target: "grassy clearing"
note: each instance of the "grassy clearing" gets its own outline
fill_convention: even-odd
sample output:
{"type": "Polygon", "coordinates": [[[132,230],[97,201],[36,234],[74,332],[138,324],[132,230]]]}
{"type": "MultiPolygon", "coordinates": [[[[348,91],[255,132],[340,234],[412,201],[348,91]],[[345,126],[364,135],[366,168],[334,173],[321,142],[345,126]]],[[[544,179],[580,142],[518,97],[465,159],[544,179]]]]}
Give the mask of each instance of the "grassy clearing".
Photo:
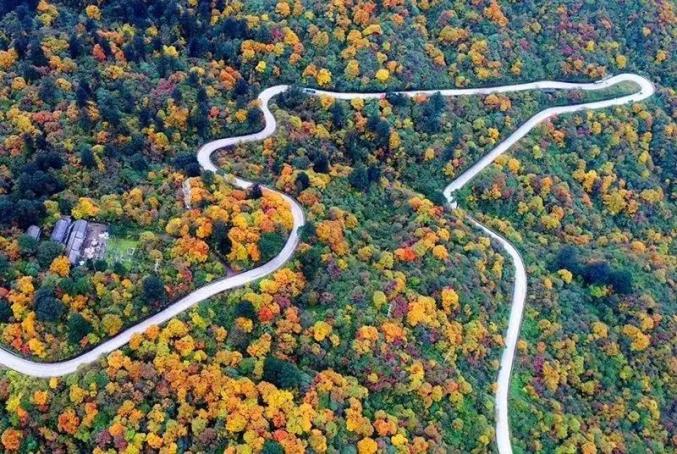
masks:
{"type": "Polygon", "coordinates": [[[132,260],[134,253],[137,249],[138,241],[130,238],[111,237],[108,242],[107,249],[107,259],[114,262],[129,262],[132,260]]]}

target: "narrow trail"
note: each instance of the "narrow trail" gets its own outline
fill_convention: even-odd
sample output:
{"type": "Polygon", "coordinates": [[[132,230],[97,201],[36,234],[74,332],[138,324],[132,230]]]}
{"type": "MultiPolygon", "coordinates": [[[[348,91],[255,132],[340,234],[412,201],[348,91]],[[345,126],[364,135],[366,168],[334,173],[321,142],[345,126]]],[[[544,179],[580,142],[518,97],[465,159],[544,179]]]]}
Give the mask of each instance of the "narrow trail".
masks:
{"type": "MultiPolygon", "coordinates": [[[[142,333],[151,325],[160,325],[191,307],[219,293],[260,279],[280,268],[291,258],[299,242],[298,229],[305,223],[303,211],[293,198],[263,186],[264,191],[276,192],[290,205],[294,223],[291,233],[282,251],[274,259],[259,267],[233,276],[220,279],[196,290],[154,315],[112,337],[91,350],[67,361],[48,363],[42,363],[25,359],[9,351],[0,349],[0,365],[31,376],[40,377],[62,376],[76,371],[80,366],[94,362],[100,357],[125,345],[133,335],[142,333]]],[[[608,88],[622,82],[634,82],[640,89],[632,94],[606,100],[545,109],[534,115],[486,155],[451,182],[443,192],[451,207],[456,208],[457,204],[453,194],[470,182],[473,178],[536,126],[547,119],[560,114],[588,110],[599,109],[640,101],[649,97],[656,91],[653,84],[642,76],[627,73],[614,76],[592,83],[576,83],[552,81],[539,81],[529,83],[469,89],[420,90],[395,92],[411,97],[422,95],[427,96],[439,93],[443,96],[462,96],[550,89],[596,91],[608,88]]],[[[496,440],[499,454],[512,454],[508,410],[508,398],[511,373],[527,291],[527,276],[522,258],[514,246],[497,233],[468,216],[471,222],[503,247],[512,259],[515,270],[515,281],[509,320],[497,383],[496,400],[496,440]]],[[[277,123],[268,106],[270,99],[287,90],[289,85],[278,85],[263,90],[257,98],[264,116],[265,126],[263,130],[252,134],[215,140],[204,145],[197,151],[197,159],[203,170],[214,172],[218,170],[211,160],[212,154],[219,149],[238,144],[263,140],[275,132],[277,123]]],[[[377,99],[386,96],[387,92],[361,93],[345,93],[303,88],[303,92],[312,96],[324,95],[343,100],[362,99],[377,99]]],[[[243,189],[250,187],[253,183],[234,176],[232,184],[243,189]]]]}

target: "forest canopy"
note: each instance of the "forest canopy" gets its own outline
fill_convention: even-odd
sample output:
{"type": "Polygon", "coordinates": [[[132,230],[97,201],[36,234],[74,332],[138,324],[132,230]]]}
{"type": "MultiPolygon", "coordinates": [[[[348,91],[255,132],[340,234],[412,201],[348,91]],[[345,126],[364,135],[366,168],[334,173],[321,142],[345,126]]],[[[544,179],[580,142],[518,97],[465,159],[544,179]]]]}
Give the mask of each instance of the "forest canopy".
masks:
{"type": "Polygon", "coordinates": [[[284,198],[257,185],[242,190],[231,175],[250,179],[297,199],[307,219],[292,259],[264,278],[204,301],[73,374],[61,378],[35,379],[7,369],[0,370],[0,440],[3,452],[149,452],[360,453],[486,452],[495,450],[495,385],[509,312],[514,274],[509,255],[469,222],[466,213],[503,235],[522,253],[528,272],[528,295],[510,389],[511,436],[514,452],[669,452],[675,450],[675,203],[675,9],[671,2],[442,0],[309,0],[7,0],[0,3],[0,342],[3,349],[36,361],[54,361],[78,355],[208,283],[261,266],[285,247],[294,222],[284,198]],[[540,124],[457,195],[461,209],[450,210],[441,190],[537,112],[549,107],[617,97],[637,88],[621,86],[598,92],[546,90],[447,98],[439,95],[411,98],[392,93],[399,90],[483,87],[539,80],[594,81],[623,72],[641,73],[656,85],[656,94],[642,102],[557,117],[540,124]],[[196,158],[197,148],[211,140],[256,132],[265,125],[257,94],[278,83],[292,86],[270,102],[279,129],[264,141],[231,147],[213,156],[220,172],[204,172],[196,158]],[[106,251],[73,261],[61,227],[72,223],[101,235],[106,251]],[[381,99],[348,101],[304,94],[302,87],[330,90],[391,92],[381,99]]]}

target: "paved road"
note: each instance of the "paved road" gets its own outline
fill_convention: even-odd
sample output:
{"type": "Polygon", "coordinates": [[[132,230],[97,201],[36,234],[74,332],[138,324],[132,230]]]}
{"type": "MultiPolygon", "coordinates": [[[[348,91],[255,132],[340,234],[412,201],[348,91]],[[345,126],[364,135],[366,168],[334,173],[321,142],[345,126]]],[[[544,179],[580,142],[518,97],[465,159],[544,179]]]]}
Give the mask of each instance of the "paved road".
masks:
{"type": "MultiPolygon", "coordinates": [[[[48,364],[23,359],[8,351],[0,350],[0,364],[28,375],[42,377],[61,376],[75,371],[79,366],[96,361],[100,356],[119,348],[127,343],[133,334],[144,332],[149,326],[161,324],[192,306],[219,293],[259,279],[281,267],[292,255],[298,243],[298,228],[305,223],[302,210],[296,201],[282,194],[291,207],[294,221],[294,226],[286,245],[277,257],[260,267],[240,274],[211,283],[193,292],[157,314],[111,338],[92,350],[68,361],[48,364]]],[[[449,184],[444,190],[444,194],[451,206],[456,207],[454,192],[465,186],[480,172],[541,122],[556,115],[586,110],[599,109],[640,101],[652,95],[655,90],[653,84],[644,77],[634,74],[621,74],[592,83],[576,83],[545,81],[483,88],[411,91],[398,92],[406,96],[429,95],[439,93],[444,96],[460,96],[548,89],[581,89],[587,91],[601,90],[622,82],[634,82],[640,89],[635,93],[607,100],[550,108],[537,113],[491,151],[449,184]]],[[[512,454],[508,413],[508,399],[511,371],[526,297],[527,277],[524,265],[519,253],[507,240],[469,216],[471,222],[500,244],[512,258],[515,270],[515,281],[509,320],[497,383],[496,406],[496,434],[498,451],[502,454],[512,454]]],[[[198,151],[197,158],[203,169],[216,172],[217,168],[211,160],[211,155],[216,151],[225,147],[241,143],[263,140],[275,132],[277,124],[268,107],[271,98],[287,90],[290,86],[278,85],[262,91],[258,97],[265,121],[265,129],[253,134],[216,140],[203,145],[198,151]]],[[[344,93],[304,88],[304,92],[311,95],[324,95],[339,99],[375,99],[384,97],[387,93],[344,93]]],[[[234,184],[242,188],[250,187],[252,183],[235,177],[234,184]]]]}
{"type": "Polygon", "coordinates": [[[581,89],[585,91],[593,91],[608,88],[621,82],[633,82],[639,86],[639,90],[635,93],[607,100],[557,107],[547,108],[531,117],[506,139],[498,145],[476,163],[455,179],[445,188],[444,193],[447,198],[454,192],[464,186],[481,171],[493,162],[497,157],[508,149],[537,125],[547,119],[560,114],[588,110],[600,109],[640,101],[652,95],[655,90],[653,84],[644,77],[634,74],[622,74],[596,82],[576,84],[552,81],[545,81],[502,87],[498,87],[497,92],[518,91],[529,89],[581,89]],[[513,88],[506,91],[506,87],[513,88]]]}
{"type": "MultiPolygon", "coordinates": [[[[574,84],[548,81],[529,84],[535,89],[580,89],[592,91],[610,87],[620,82],[629,81],[638,84],[639,90],[632,94],[612,99],[566,106],[548,108],[534,115],[507,138],[476,163],[455,179],[444,189],[444,195],[452,206],[457,206],[453,194],[471,181],[474,177],[531,130],[543,121],[556,115],[592,109],[600,109],[640,101],[649,97],[656,91],[653,84],[645,78],[635,74],[621,74],[598,82],[585,84],[574,84]]],[[[515,281],[508,327],[505,338],[505,346],[501,359],[496,394],[496,439],[499,454],[512,454],[509,425],[508,404],[510,380],[526,296],[527,284],[527,275],[522,258],[514,246],[501,236],[470,217],[472,222],[500,244],[512,258],[515,271],[515,281]]],[[[524,87],[521,85],[512,87],[524,87]]]]}
{"type": "MultiPolygon", "coordinates": [[[[28,360],[6,350],[0,350],[0,364],[25,374],[38,377],[62,376],[76,371],[80,366],[94,362],[103,355],[118,349],[128,343],[133,335],[145,332],[148,327],[161,324],[199,303],[224,291],[245,285],[264,277],[283,266],[293,254],[299,241],[298,230],[304,223],[304,213],[296,201],[284,194],[279,193],[290,206],[293,218],[293,228],[285,245],[280,253],[270,261],[259,267],[233,276],[217,280],[192,292],[160,312],[108,339],[90,351],[66,361],[51,363],[44,363],[28,360]]],[[[287,86],[278,86],[263,91],[260,96],[267,126],[258,133],[237,137],[217,140],[203,145],[198,152],[198,160],[204,170],[213,171],[217,170],[210,158],[213,152],[229,145],[260,140],[272,134],[276,126],[275,121],[267,106],[268,99],[285,90],[287,86]]],[[[254,183],[235,177],[231,183],[243,189],[250,187],[254,183]]],[[[263,187],[264,191],[276,191],[263,187]]]]}

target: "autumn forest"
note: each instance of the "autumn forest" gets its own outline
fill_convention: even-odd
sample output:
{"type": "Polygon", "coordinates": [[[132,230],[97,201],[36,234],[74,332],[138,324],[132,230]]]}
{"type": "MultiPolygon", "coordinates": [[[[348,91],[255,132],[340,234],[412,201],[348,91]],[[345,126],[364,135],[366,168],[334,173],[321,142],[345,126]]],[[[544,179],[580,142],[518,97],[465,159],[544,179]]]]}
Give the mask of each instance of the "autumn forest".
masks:
{"type": "Polygon", "coordinates": [[[667,1],[347,0],[5,0],[0,8],[0,447],[7,453],[355,453],[668,453],[677,451],[677,249],[675,41],[677,10],[667,1]],[[512,144],[450,197],[444,189],[508,139],[512,144]],[[511,136],[545,110],[607,101],[609,105],[552,115],[512,141],[511,136]],[[517,323],[512,312],[520,269],[504,244],[518,250],[526,275],[526,293],[517,323]],[[580,83],[574,88],[551,85],[457,95],[446,90],[507,86],[537,81],[580,83]],[[498,387],[507,386],[509,444],[500,442],[498,387]],[[629,80],[589,91],[588,85],[623,72],[650,82],[651,93],[629,80]],[[498,381],[511,327],[519,331],[505,384],[498,381]],[[267,99],[262,92],[283,85],[267,99]]]}

